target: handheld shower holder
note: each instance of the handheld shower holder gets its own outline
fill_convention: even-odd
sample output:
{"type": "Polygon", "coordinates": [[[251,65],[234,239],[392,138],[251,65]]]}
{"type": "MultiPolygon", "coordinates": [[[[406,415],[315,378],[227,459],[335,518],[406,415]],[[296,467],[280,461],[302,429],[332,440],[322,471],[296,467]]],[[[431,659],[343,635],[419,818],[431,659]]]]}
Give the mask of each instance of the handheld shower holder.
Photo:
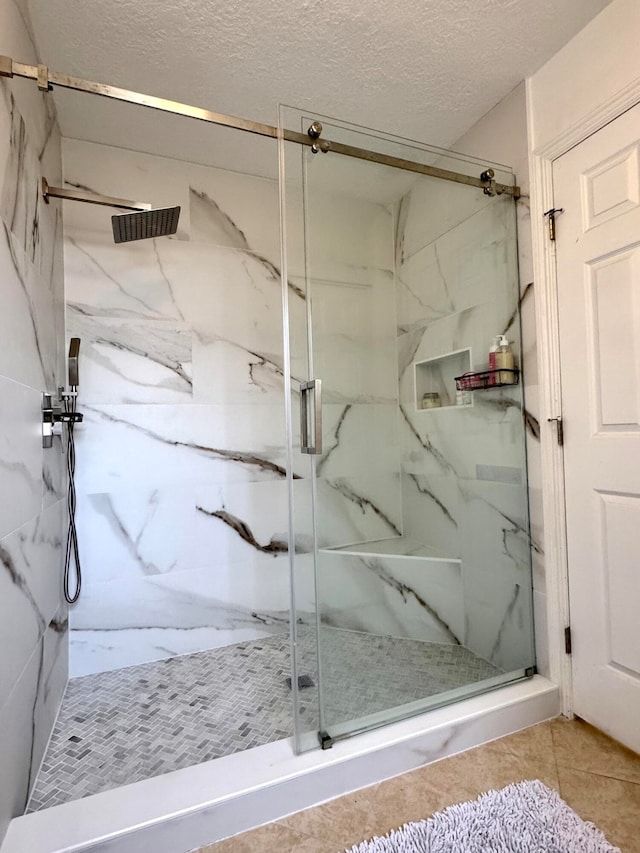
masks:
{"type": "Polygon", "coordinates": [[[58,397],[60,401],[65,401],[74,399],[78,397],[78,392],[76,386],[65,387],[60,385],[58,388],[58,397]]]}

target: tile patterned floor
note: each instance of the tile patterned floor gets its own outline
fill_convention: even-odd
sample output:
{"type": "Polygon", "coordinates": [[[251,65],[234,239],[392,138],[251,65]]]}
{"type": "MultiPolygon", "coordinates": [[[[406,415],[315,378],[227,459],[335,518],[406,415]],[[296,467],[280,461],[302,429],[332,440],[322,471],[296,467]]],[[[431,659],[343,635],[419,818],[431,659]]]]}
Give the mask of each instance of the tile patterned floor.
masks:
{"type": "MultiPolygon", "coordinates": [[[[499,674],[499,670],[462,646],[438,644],[323,628],[320,645],[323,675],[325,715],[329,729],[338,723],[358,718],[489,678],[499,674]]],[[[310,636],[303,633],[301,638],[302,668],[315,676],[315,643],[309,643],[310,636]]],[[[304,722],[316,724],[303,714],[304,722]]]]}
{"type": "MultiPolygon", "coordinates": [[[[56,726],[27,810],[35,811],[281,739],[292,734],[291,693],[285,681],[290,674],[289,635],[278,636],[71,680],[68,686],[56,726]]],[[[350,632],[336,629],[323,629],[321,644],[326,689],[324,697],[328,720],[333,724],[432,695],[495,675],[497,670],[464,648],[350,632]]],[[[305,628],[300,633],[301,667],[317,683],[315,644],[312,632],[305,628]]],[[[301,719],[308,730],[317,730],[317,688],[301,690],[299,706],[301,719]]]]}
{"type": "Polygon", "coordinates": [[[409,821],[422,819],[452,804],[475,798],[485,790],[536,777],[557,790],[566,802],[585,820],[593,821],[623,853],[640,853],[640,757],[580,720],[568,721],[558,719],[532,728],[302,812],[256,830],[201,849],[201,853],[336,853],[375,835],[383,835],[409,821]]]}

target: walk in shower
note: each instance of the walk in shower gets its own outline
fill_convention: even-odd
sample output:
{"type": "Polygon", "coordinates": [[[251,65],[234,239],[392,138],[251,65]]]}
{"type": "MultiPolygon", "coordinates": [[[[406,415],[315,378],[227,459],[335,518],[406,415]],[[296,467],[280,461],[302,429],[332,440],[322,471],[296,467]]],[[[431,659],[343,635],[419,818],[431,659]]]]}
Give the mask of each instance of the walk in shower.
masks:
{"type": "MultiPolygon", "coordinates": [[[[520,333],[514,177],[508,168],[289,108],[281,108],[279,133],[243,137],[247,158],[242,172],[225,168],[212,145],[197,163],[131,150],[81,140],[64,140],[64,186],[70,191],[149,200],[154,208],[181,207],[174,235],[115,245],[107,210],[64,203],[67,336],[81,339],[78,407],[85,419],[75,427],[77,526],[83,569],[82,595],[70,611],[70,682],[27,809],[36,811],[290,737],[297,752],[330,747],[338,740],[532,676],[534,663],[522,384],[517,375],[483,377],[494,337],[506,334],[520,367],[520,333]]],[[[214,130],[160,111],[155,128],[182,122],[184,134],[214,130]]],[[[226,144],[237,131],[226,128],[214,140],[226,144]]]]}

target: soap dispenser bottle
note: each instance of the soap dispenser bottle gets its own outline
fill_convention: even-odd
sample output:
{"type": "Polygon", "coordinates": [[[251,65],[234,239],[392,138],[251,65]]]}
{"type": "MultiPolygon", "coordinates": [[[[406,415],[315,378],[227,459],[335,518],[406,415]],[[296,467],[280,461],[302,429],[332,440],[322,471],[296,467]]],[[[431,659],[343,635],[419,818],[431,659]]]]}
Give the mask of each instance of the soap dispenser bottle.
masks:
{"type": "MultiPolygon", "coordinates": [[[[496,371],[496,355],[500,344],[501,334],[494,337],[494,341],[489,350],[489,371],[496,371]]],[[[488,384],[492,385],[498,383],[497,374],[494,372],[490,372],[488,379],[488,384]]]]}
{"type": "Polygon", "coordinates": [[[495,356],[495,368],[501,372],[496,374],[496,379],[497,383],[505,385],[515,383],[515,376],[513,372],[515,367],[514,358],[508,339],[504,335],[500,335],[497,340],[498,346],[495,356]]]}

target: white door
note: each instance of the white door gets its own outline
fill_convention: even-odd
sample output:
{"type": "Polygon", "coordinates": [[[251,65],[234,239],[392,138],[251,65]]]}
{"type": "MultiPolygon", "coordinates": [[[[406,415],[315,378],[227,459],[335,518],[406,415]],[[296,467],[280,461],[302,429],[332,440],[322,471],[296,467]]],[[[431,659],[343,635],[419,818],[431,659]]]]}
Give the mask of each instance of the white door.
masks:
{"type": "Polygon", "coordinates": [[[565,210],[557,219],[557,263],[559,298],[563,412],[565,427],[565,463],[568,549],[575,713],[640,753],[640,172],[640,104],[614,121],[556,161],[553,173],[555,206],[565,210]]]}

